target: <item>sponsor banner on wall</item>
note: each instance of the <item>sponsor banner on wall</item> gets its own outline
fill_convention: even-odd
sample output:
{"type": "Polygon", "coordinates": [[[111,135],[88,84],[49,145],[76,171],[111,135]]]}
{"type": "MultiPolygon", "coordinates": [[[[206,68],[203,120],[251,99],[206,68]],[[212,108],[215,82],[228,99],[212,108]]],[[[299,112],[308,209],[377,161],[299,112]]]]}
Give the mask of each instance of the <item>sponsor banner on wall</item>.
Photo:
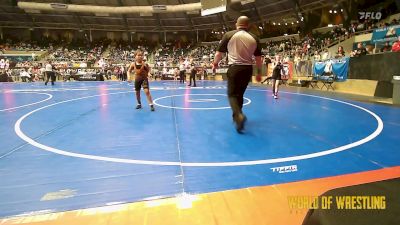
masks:
{"type": "Polygon", "coordinates": [[[377,29],[373,31],[373,33],[371,41],[374,43],[379,42],[396,41],[398,35],[399,37],[400,35],[400,25],[395,25],[397,26],[392,26],[385,28],[377,29]]]}

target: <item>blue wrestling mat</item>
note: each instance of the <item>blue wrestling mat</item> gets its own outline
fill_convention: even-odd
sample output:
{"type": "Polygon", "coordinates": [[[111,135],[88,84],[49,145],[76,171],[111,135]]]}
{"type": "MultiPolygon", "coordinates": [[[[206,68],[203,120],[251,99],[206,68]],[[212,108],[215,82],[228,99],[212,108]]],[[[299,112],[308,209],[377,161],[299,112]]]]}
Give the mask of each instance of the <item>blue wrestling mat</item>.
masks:
{"type": "Polygon", "coordinates": [[[249,187],[276,184],[359,172],[400,165],[400,155],[397,150],[400,143],[400,108],[381,104],[375,104],[289,91],[281,91],[279,100],[274,100],[268,88],[250,85],[245,95],[244,110],[248,120],[244,134],[238,134],[235,130],[226,93],[226,82],[198,81],[198,87],[192,88],[172,82],[150,82],[150,89],[157,109],[152,113],[142,91],[142,109],[135,110],[136,102],[132,84],[125,82],[78,82],[58,83],[54,86],[45,86],[41,83],[0,83],[0,177],[0,217],[42,212],[61,211],[175,196],[184,193],[197,194],[249,187]]]}

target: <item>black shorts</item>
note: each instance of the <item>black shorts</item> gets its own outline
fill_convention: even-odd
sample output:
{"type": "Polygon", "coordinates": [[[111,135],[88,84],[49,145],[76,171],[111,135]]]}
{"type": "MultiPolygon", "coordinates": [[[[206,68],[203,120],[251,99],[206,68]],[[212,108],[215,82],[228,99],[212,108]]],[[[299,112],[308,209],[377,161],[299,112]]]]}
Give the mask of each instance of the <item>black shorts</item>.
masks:
{"type": "Polygon", "coordinates": [[[144,89],[149,89],[149,82],[147,78],[145,79],[135,79],[135,84],[134,82],[135,87],[135,91],[139,91],[141,88],[142,87],[144,89]]]}
{"type": "Polygon", "coordinates": [[[282,80],[282,79],[281,75],[274,75],[270,78],[272,79],[277,80],[282,80]]]}

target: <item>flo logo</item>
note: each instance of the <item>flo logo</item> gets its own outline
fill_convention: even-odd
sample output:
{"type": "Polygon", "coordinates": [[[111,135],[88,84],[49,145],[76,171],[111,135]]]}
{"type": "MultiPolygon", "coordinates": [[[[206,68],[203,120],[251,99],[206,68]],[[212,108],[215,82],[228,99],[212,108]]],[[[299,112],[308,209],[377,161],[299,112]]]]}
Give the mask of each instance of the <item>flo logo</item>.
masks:
{"type": "Polygon", "coordinates": [[[369,19],[380,20],[382,16],[382,13],[380,12],[359,12],[360,18],[361,19],[369,19]]]}

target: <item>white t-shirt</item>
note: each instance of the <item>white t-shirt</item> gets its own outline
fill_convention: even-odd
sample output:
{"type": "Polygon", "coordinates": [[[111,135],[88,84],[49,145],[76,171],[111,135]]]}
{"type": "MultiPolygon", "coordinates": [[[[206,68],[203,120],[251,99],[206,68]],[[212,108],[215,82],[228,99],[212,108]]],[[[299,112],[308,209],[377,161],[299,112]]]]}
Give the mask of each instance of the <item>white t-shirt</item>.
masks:
{"type": "Polygon", "coordinates": [[[52,65],[50,64],[46,64],[45,69],[46,72],[51,72],[52,70],[52,65]]]}
{"type": "Polygon", "coordinates": [[[20,74],[21,77],[31,77],[29,73],[26,71],[22,71],[20,74]]]}
{"type": "Polygon", "coordinates": [[[181,71],[185,71],[185,65],[184,64],[180,64],[179,69],[181,71]]]}

